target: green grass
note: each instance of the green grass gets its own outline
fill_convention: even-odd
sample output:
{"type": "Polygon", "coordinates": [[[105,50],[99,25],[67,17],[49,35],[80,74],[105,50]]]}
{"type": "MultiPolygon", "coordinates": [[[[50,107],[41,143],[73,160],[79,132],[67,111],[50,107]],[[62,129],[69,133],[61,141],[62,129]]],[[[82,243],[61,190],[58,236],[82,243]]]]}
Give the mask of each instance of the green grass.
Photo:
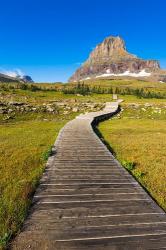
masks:
{"type": "Polygon", "coordinates": [[[99,125],[99,129],[106,142],[109,144],[115,153],[118,159],[126,169],[134,175],[139,181],[150,193],[166,211],[166,165],[165,167],[166,157],[165,153],[166,149],[166,115],[165,104],[154,104],[154,99],[152,107],[149,107],[142,105],[136,108],[128,105],[123,105],[124,111],[119,115],[110,120],[104,122],[99,125]]]}
{"type": "Polygon", "coordinates": [[[10,90],[10,89],[5,91],[1,91],[0,101],[16,101],[28,103],[33,104],[37,104],[48,103],[56,101],[65,101],[65,100],[69,101],[76,100],[80,102],[96,101],[103,102],[106,100],[108,101],[112,100],[112,95],[110,94],[105,94],[101,95],[95,94],[84,96],[79,96],[72,94],[63,94],[62,92],[52,91],[39,91],[33,92],[29,90],[22,90],[18,89],[10,90]]]}
{"type": "Polygon", "coordinates": [[[5,245],[12,235],[17,232],[25,218],[28,208],[31,203],[31,197],[43,172],[46,160],[47,160],[51,151],[51,146],[53,145],[59,131],[69,119],[75,118],[73,114],[64,118],[58,116],[51,121],[32,120],[24,121],[16,121],[0,125],[0,244],[1,246],[5,245]]]}
{"type": "MultiPolygon", "coordinates": [[[[157,90],[162,89],[166,89],[166,88],[165,84],[157,82],[152,82],[143,80],[135,79],[97,79],[95,80],[90,80],[84,81],[84,84],[101,86],[101,85],[105,87],[115,86],[116,87],[127,87],[136,88],[138,87],[143,88],[141,87],[148,88],[156,88],[157,90]]],[[[74,85],[78,83],[70,83],[70,85],[74,85]]]]}

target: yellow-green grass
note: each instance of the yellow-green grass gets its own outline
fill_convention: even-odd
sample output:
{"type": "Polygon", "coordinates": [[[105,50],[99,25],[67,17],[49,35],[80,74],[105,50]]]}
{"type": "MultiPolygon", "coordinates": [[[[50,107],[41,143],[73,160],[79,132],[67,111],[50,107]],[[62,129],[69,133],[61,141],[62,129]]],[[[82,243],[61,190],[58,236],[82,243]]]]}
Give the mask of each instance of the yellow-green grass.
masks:
{"type": "Polygon", "coordinates": [[[85,96],[81,96],[72,94],[65,94],[61,92],[53,91],[38,91],[32,92],[34,91],[17,89],[15,90],[13,90],[1,91],[1,100],[12,101],[16,101],[34,104],[38,104],[51,102],[58,101],[63,101],[67,100],[69,101],[75,99],[81,102],[90,101],[98,101],[103,100],[104,102],[105,98],[110,101],[112,99],[112,95],[110,94],[99,95],[95,94],[85,96]]]}
{"type": "Polygon", "coordinates": [[[110,120],[104,122],[99,125],[99,129],[106,142],[110,145],[117,158],[138,180],[150,193],[155,200],[159,203],[162,208],[166,210],[166,153],[166,112],[164,104],[158,106],[154,105],[151,107],[142,106],[135,108],[124,106],[125,108],[120,117],[116,117],[110,120]]]}
{"type": "MultiPolygon", "coordinates": [[[[1,94],[0,101],[8,101],[8,102],[12,101],[16,101],[23,102],[36,105],[40,104],[53,102],[58,101],[58,102],[78,100],[76,101],[80,102],[100,102],[102,103],[112,101],[112,94],[96,94],[94,93],[90,95],[83,96],[72,94],[65,94],[61,92],[53,91],[39,91],[33,92],[29,90],[22,90],[19,89],[15,90],[1,91],[1,94]]],[[[123,99],[127,102],[135,102],[142,103],[149,102],[151,103],[155,102],[159,103],[163,103],[166,101],[163,99],[150,99],[138,98],[137,96],[129,95],[118,95],[118,97],[123,99]]]]}
{"type": "Polygon", "coordinates": [[[123,99],[125,104],[128,103],[134,103],[143,104],[147,103],[154,104],[165,104],[166,106],[166,100],[164,99],[148,98],[140,98],[136,96],[132,95],[118,95],[118,96],[119,99],[123,99]]]}
{"type": "Polygon", "coordinates": [[[27,210],[31,202],[31,197],[36,187],[44,169],[46,161],[50,151],[50,148],[53,144],[59,131],[69,119],[75,118],[72,113],[69,117],[56,117],[51,121],[47,120],[47,121],[34,120],[28,121],[18,121],[0,125],[0,248],[5,245],[12,235],[16,233],[20,227],[26,216],[27,210]]]}
{"type": "MultiPolygon", "coordinates": [[[[89,101],[96,102],[103,102],[112,100],[112,94],[101,94],[91,93],[85,96],[72,94],[64,94],[63,91],[64,87],[69,88],[73,88],[79,83],[59,84],[44,84],[34,83],[33,85],[39,87],[39,90],[34,91],[30,88],[31,84],[27,84],[28,88],[27,90],[21,89],[21,85],[17,83],[9,83],[11,84],[4,83],[0,83],[0,102],[7,101],[19,101],[32,104],[39,104],[57,101],[63,101],[65,100],[70,101],[74,99],[80,102],[85,102],[89,101]]],[[[110,88],[115,89],[117,88],[121,90],[126,88],[133,89],[141,89],[143,88],[145,92],[155,93],[163,95],[166,94],[166,84],[157,82],[151,82],[141,81],[137,79],[117,80],[103,79],[94,80],[84,81],[84,84],[92,88],[97,87],[108,90],[110,88]]],[[[141,102],[141,98],[139,101],[138,97],[131,95],[123,95],[122,98],[126,100],[134,100],[138,99],[139,102],[141,102]]],[[[163,101],[161,98],[158,102],[163,101]]],[[[149,98],[145,99],[149,102],[149,98]]]]}
{"type": "MultiPolygon", "coordinates": [[[[62,92],[61,94],[55,92],[62,90],[65,86],[67,88],[71,88],[77,85],[79,83],[75,82],[77,83],[60,84],[42,83],[43,84],[35,83],[33,85],[40,88],[40,90],[38,91],[23,90],[21,89],[21,85],[17,83],[0,83],[0,89],[3,94],[12,93],[19,96],[21,94],[26,100],[26,97],[32,101],[35,101],[35,99],[41,100],[48,100],[48,98],[53,98],[53,100],[55,95],[59,98],[63,97],[62,96],[62,92]],[[6,90],[4,90],[3,86],[6,86],[6,90]]],[[[165,93],[166,91],[166,83],[155,82],[151,82],[143,80],[133,79],[99,79],[95,80],[88,80],[80,83],[84,83],[84,85],[88,85],[90,87],[94,87],[94,86],[106,89],[111,88],[116,88],[123,89],[127,88],[134,89],[142,89],[142,88],[147,91],[154,92],[158,92],[165,93]]],[[[72,95],[63,95],[64,98],[72,98],[72,95]]],[[[29,84],[27,84],[27,86],[32,86],[29,84]]],[[[79,97],[75,97],[79,99],[81,98],[79,97]]]]}
{"type": "MultiPolygon", "coordinates": [[[[92,87],[95,86],[99,86],[104,88],[108,88],[113,87],[111,88],[117,87],[122,89],[125,88],[130,88],[134,89],[138,88],[138,89],[142,88],[146,89],[150,91],[158,91],[165,92],[166,90],[166,84],[164,83],[156,82],[152,82],[143,80],[133,79],[99,79],[95,80],[90,80],[84,81],[84,84],[92,87]]],[[[70,83],[69,86],[73,86],[78,84],[77,82],[75,83],[70,83]]]]}

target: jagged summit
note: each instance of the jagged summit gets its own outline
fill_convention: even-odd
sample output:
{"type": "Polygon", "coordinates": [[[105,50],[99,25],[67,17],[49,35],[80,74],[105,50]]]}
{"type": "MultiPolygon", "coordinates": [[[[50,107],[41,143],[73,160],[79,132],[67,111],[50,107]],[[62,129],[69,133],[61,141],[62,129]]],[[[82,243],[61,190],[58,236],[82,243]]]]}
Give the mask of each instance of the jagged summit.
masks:
{"type": "Polygon", "coordinates": [[[128,53],[126,49],[124,40],[120,37],[119,36],[117,37],[110,36],[106,38],[105,38],[103,42],[96,46],[96,47],[92,52],[90,55],[89,60],[88,58],[87,62],[91,62],[96,63],[96,61],[103,62],[113,61],[120,60],[123,58],[129,59],[136,58],[136,56],[128,53]]]}
{"type": "Polygon", "coordinates": [[[85,62],[74,74],[69,80],[70,82],[77,81],[85,79],[102,77],[123,75],[136,76],[148,76],[155,70],[160,68],[158,61],[154,60],[145,60],[141,59],[134,55],[129,53],[126,49],[124,40],[120,37],[108,36],[110,37],[105,38],[103,42],[96,46],[96,47],[90,54],[89,58],[85,62]]]}

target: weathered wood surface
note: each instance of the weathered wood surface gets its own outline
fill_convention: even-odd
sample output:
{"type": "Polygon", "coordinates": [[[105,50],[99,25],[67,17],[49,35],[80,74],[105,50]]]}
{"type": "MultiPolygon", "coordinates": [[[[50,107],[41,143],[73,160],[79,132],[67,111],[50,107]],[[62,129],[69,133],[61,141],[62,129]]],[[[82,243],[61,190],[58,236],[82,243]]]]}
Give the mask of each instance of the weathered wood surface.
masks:
{"type": "Polygon", "coordinates": [[[104,111],[80,116],[67,124],[60,133],[54,149],[57,153],[50,158],[39,187],[34,197],[34,203],[27,219],[24,224],[22,231],[16,238],[11,247],[13,249],[21,250],[25,249],[42,250],[46,249],[53,250],[86,250],[91,249],[95,250],[130,249],[166,249],[166,215],[127,171],[123,169],[93,131],[91,124],[94,118],[100,116],[107,115],[117,110],[118,103],[107,104],[104,111]]]}

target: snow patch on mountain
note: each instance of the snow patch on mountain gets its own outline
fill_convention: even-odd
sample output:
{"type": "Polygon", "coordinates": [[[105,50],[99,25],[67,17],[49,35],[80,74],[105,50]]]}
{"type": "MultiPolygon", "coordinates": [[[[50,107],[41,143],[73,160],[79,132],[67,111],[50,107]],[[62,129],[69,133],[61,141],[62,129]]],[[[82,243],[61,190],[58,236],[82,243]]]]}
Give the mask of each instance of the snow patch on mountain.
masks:
{"type": "Polygon", "coordinates": [[[116,77],[120,76],[124,76],[139,77],[147,77],[151,75],[151,73],[146,72],[145,69],[141,70],[140,72],[134,73],[129,71],[125,71],[125,72],[119,74],[109,73],[110,70],[106,70],[106,73],[104,74],[98,75],[94,78],[106,77],[113,76],[118,76],[116,77]]]}

